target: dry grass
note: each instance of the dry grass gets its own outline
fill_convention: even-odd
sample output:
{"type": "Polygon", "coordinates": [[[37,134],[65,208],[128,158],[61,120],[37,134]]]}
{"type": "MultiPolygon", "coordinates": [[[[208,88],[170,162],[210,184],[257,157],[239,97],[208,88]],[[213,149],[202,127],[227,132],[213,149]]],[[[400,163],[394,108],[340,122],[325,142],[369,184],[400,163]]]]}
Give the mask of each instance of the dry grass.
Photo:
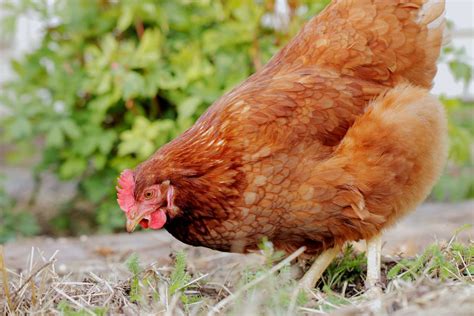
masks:
{"type": "Polygon", "coordinates": [[[138,256],[132,256],[120,267],[116,267],[105,273],[98,274],[93,271],[60,275],[56,269],[54,256],[45,258],[39,249],[32,249],[29,260],[29,266],[22,272],[11,271],[3,263],[3,251],[0,247],[0,264],[3,292],[0,298],[0,314],[20,315],[32,313],[42,315],[58,314],[69,315],[137,314],[188,315],[218,314],[251,315],[319,314],[332,313],[342,315],[386,314],[391,315],[419,315],[470,314],[474,308],[474,243],[460,244],[453,238],[448,244],[427,246],[425,253],[416,258],[394,259],[385,257],[383,270],[386,281],[383,295],[374,297],[364,289],[365,257],[348,249],[327,271],[323,279],[314,291],[299,293],[295,309],[291,310],[290,298],[296,286],[295,278],[299,273],[298,264],[288,265],[305,250],[301,249],[284,259],[267,244],[262,249],[261,265],[241,267],[230,264],[203,273],[192,272],[183,253],[177,253],[173,266],[158,266],[154,264],[141,268],[138,256]]]}

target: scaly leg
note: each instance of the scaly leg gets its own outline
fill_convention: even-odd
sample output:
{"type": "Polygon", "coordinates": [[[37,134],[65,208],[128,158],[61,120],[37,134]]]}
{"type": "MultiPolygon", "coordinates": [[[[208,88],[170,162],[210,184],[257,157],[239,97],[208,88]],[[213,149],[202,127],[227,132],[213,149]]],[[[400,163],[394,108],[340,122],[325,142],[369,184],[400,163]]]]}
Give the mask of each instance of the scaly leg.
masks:
{"type": "Polygon", "coordinates": [[[367,270],[366,287],[370,293],[377,294],[381,292],[381,252],[382,240],[380,234],[370,240],[366,241],[367,245],[367,270]]]}
{"type": "Polygon", "coordinates": [[[338,246],[329,249],[325,251],[320,255],[318,257],[306,273],[302,279],[299,284],[299,288],[309,289],[313,289],[320,278],[329,265],[340,251],[342,247],[338,246]]]}
{"type": "Polygon", "coordinates": [[[321,253],[300,281],[298,285],[294,290],[291,298],[289,307],[288,314],[293,314],[296,306],[296,302],[298,294],[301,290],[310,290],[314,288],[316,284],[319,280],[326,269],[340,251],[342,247],[336,246],[321,253]]]}

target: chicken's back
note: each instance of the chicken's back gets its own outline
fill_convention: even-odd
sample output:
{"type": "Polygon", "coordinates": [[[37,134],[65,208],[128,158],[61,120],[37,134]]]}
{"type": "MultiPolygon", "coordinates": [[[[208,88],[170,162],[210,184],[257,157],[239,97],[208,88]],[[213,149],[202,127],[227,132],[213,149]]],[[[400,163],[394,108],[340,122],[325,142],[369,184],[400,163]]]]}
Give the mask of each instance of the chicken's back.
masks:
{"type": "Polygon", "coordinates": [[[278,149],[288,150],[295,142],[307,145],[319,145],[318,153],[329,153],[337,146],[355,119],[363,113],[368,103],[389,89],[403,82],[408,82],[414,85],[429,88],[436,72],[436,60],[439,55],[442,42],[444,1],[413,0],[409,1],[379,0],[336,0],[319,15],[311,19],[295,37],[258,72],[215,103],[194,127],[197,131],[200,125],[219,126],[223,121],[226,128],[221,134],[237,133],[236,142],[244,137],[249,143],[244,146],[245,151],[258,151],[269,144],[278,149]]]}
{"type": "Polygon", "coordinates": [[[443,35],[444,23],[443,15],[444,9],[444,1],[431,0],[411,0],[407,1],[385,0],[335,0],[320,14],[311,19],[299,33],[267,66],[265,71],[269,73],[287,72],[296,67],[316,66],[335,70],[339,74],[376,82],[388,86],[393,86],[405,80],[415,85],[430,88],[436,71],[436,61],[439,55],[443,35]]]}

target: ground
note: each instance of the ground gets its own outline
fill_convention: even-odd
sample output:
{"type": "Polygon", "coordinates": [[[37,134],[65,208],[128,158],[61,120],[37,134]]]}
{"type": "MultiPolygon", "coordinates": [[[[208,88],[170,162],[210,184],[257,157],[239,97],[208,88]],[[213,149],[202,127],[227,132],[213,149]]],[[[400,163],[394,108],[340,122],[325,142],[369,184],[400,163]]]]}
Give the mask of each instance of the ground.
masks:
{"type": "MultiPolygon", "coordinates": [[[[80,269],[102,269],[108,264],[120,263],[133,252],[139,255],[143,263],[148,264],[156,261],[160,264],[166,264],[170,262],[170,254],[181,249],[190,249],[192,254],[196,253],[199,262],[199,257],[207,258],[216,256],[232,260],[245,262],[250,260],[247,255],[226,254],[203,248],[190,247],[178,241],[165,231],[126,233],[112,235],[84,236],[77,238],[61,238],[57,239],[40,237],[6,244],[6,265],[13,269],[25,268],[26,260],[33,246],[39,249],[48,257],[57,251],[57,264],[65,272],[80,269]]],[[[384,244],[383,249],[384,255],[399,255],[412,256],[418,253],[425,246],[437,240],[444,241],[449,240],[456,230],[466,224],[474,224],[474,200],[455,204],[443,203],[427,203],[421,206],[406,218],[385,233],[383,237],[384,244]]],[[[468,238],[469,234],[463,234],[464,240],[468,238]]],[[[474,232],[474,228],[470,228],[471,233],[474,232]]]]}
{"type": "MultiPolygon", "coordinates": [[[[208,285],[219,279],[223,286],[232,286],[230,280],[246,269],[260,266],[265,262],[260,254],[246,255],[222,253],[203,248],[190,247],[179,242],[164,231],[158,232],[139,232],[132,234],[122,234],[72,238],[62,238],[56,239],[39,237],[7,243],[4,250],[6,267],[12,275],[11,280],[18,278],[17,290],[28,275],[42,268],[42,264],[46,263],[44,269],[50,269],[49,259],[54,256],[54,282],[73,276],[74,282],[87,280],[92,276],[107,279],[114,289],[119,288],[130,278],[130,269],[125,268],[124,262],[132,253],[136,253],[142,266],[167,279],[172,280],[173,276],[166,276],[175,261],[175,253],[183,249],[187,255],[186,271],[194,279],[202,277],[211,279],[200,290],[202,296],[205,291],[215,291],[214,287],[208,285]]],[[[338,308],[332,313],[344,315],[352,315],[367,314],[375,303],[379,309],[382,303],[385,311],[393,310],[396,315],[420,314],[420,305],[426,311],[425,315],[454,313],[458,315],[467,314],[474,310],[474,283],[453,282],[441,283],[426,278],[412,283],[401,280],[392,282],[383,300],[367,303],[358,300],[351,303],[352,307],[338,308]],[[399,297],[403,292],[403,300],[399,297]],[[453,301],[454,296],[459,299],[453,301]]],[[[467,224],[474,224],[474,200],[457,204],[427,203],[384,234],[383,253],[386,261],[395,262],[401,257],[410,257],[419,253],[428,245],[434,242],[446,244],[457,230],[467,224]]],[[[86,308],[92,303],[79,302],[66,286],[57,290],[56,296],[63,296],[71,303],[86,308]]],[[[459,233],[459,241],[470,244],[474,235],[474,230],[472,226],[459,233]]],[[[356,251],[363,251],[364,242],[355,245],[356,251]]],[[[305,313],[314,313],[315,309],[301,310],[305,313]]],[[[136,311],[134,305],[130,303],[131,312],[136,311]]],[[[120,312],[126,312],[126,307],[121,307],[120,312]]],[[[118,300],[113,293],[113,301],[118,300]]],[[[0,304],[6,302],[0,298],[0,304]]]]}

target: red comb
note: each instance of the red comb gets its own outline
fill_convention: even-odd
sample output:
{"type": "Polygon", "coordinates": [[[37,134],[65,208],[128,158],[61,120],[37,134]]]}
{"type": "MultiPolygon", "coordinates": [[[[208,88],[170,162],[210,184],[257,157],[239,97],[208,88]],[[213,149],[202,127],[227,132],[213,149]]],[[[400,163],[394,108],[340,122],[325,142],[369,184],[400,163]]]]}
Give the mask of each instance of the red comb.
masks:
{"type": "Polygon", "coordinates": [[[117,201],[121,209],[125,212],[129,212],[136,202],[134,196],[135,181],[134,180],[133,171],[129,169],[125,169],[121,174],[118,180],[118,186],[116,187],[117,191],[117,201]]]}

